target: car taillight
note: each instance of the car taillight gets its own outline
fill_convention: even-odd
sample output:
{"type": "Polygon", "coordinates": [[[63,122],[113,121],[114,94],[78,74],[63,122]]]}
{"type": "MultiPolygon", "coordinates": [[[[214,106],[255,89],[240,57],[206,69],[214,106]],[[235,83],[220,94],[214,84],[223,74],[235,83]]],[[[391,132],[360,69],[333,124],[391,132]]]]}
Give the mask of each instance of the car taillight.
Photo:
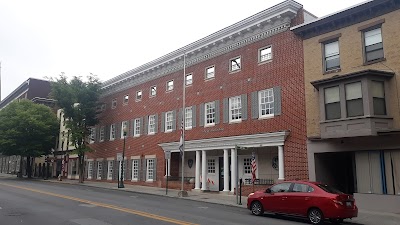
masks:
{"type": "Polygon", "coordinates": [[[335,199],[333,199],[333,201],[335,204],[339,204],[343,206],[343,202],[339,201],[335,199]]]}

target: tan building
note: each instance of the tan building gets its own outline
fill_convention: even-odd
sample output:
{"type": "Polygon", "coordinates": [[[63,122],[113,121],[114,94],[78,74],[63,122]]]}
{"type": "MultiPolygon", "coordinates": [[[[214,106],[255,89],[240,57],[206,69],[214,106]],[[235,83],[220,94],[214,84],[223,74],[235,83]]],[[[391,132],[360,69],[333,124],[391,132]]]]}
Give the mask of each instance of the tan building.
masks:
{"type": "Polygon", "coordinates": [[[303,38],[306,106],[308,166],[310,179],[330,183],[347,193],[354,193],[357,201],[364,208],[394,212],[400,208],[400,79],[398,78],[400,71],[400,1],[375,0],[365,2],[310,22],[299,25],[290,29],[303,38]]]}

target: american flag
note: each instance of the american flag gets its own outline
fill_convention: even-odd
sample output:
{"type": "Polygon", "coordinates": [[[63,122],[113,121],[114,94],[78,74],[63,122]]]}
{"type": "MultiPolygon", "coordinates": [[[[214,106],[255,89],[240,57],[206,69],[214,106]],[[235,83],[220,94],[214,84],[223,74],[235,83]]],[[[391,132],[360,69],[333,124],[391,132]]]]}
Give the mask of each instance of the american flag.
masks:
{"type": "Polygon", "coordinates": [[[257,167],[256,160],[254,152],[253,151],[251,160],[252,176],[252,181],[253,185],[256,179],[256,173],[257,167]]]}
{"type": "Polygon", "coordinates": [[[180,140],[179,147],[181,158],[183,154],[183,136],[184,122],[182,118],[181,129],[180,127],[181,131],[180,140]]]}

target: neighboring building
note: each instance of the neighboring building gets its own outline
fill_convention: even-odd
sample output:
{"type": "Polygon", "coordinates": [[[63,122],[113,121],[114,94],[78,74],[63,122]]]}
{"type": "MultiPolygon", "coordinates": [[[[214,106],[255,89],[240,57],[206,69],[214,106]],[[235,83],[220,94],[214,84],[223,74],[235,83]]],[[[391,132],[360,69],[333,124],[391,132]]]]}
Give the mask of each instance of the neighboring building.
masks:
{"type": "Polygon", "coordinates": [[[307,134],[308,140],[307,145],[310,179],[329,183],[348,193],[355,193],[358,204],[370,209],[392,211],[398,209],[400,200],[400,91],[399,87],[400,81],[398,77],[400,72],[400,0],[375,0],[362,3],[344,10],[298,26],[290,29],[303,38],[305,86],[306,90],[307,134]]]}
{"type": "Polygon", "coordinates": [[[185,184],[188,189],[234,192],[237,177],[242,178],[249,189],[250,187],[252,153],[255,154],[257,182],[264,185],[255,185],[260,189],[264,189],[265,185],[288,179],[308,179],[306,143],[306,126],[303,71],[303,53],[302,40],[288,29],[293,26],[315,17],[302,9],[302,5],[294,1],[288,0],[272,7],[137,68],[129,71],[103,83],[104,96],[100,124],[92,130],[91,147],[94,151],[88,155],[86,174],[87,178],[92,180],[117,181],[118,163],[115,156],[123,151],[123,129],[127,130],[124,165],[125,169],[124,179],[137,185],[164,186],[166,176],[171,176],[170,186],[178,188],[182,169],[180,154],[178,149],[183,105],[183,87],[184,81],[186,90],[185,129],[185,153],[184,174],[185,180],[195,184],[185,184]],[[172,155],[167,168],[164,151],[171,151],[172,155]],[[183,66],[184,54],[187,54],[185,71],[183,66]],[[242,147],[235,151],[235,145],[242,147]]]}
{"type": "MultiPolygon", "coordinates": [[[[38,104],[43,104],[53,108],[54,104],[54,100],[48,98],[49,94],[51,90],[50,81],[42,80],[34,78],[30,78],[24,82],[10,94],[6,97],[0,102],[0,111],[9,104],[14,101],[22,99],[27,99],[38,104]]],[[[19,172],[21,157],[19,156],[0,156],[0,173],[15,173],[19,172]]],[[[44,158],[35,158],[35,164],[32,165],[34,172],[31,174],[34,176],[39,176],[42,174],[41,169],[44,162],[44,158]]],[[[24,176],[26,172],[24,168],[22,172],[24,176]]],[[[23,165],[25,169],[26,162],[26,158],[23,165]]]]}

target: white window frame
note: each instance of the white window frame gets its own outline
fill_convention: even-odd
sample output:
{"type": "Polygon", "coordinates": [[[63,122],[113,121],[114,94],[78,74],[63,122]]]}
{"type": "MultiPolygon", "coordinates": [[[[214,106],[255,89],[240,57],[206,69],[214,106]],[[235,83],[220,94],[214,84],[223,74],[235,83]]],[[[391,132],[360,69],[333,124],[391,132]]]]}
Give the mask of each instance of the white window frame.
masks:
{"type": "Polygon", "coordinates": [[[273,56],[272,53],[272,45],[270,45],[259,49],[258,54],[259,52],[258,57],[258,62],[261,63],[267,62],[271,61],[273,56]],[[269,53],[263,54],[263,51],[266,51],[269,50],[269,53]]]}
{"type": "Polygon", "coordinates": [[[141,159],[133,159],[132,162],[132,175],[131,180],[134,181],[138,181],[139,179],[139,160],[141,159]]]}
{"type": "Polygon", "coordinates": [[[242,120],[242,109],[241,96],[237,96],[229,98],[229,122],[241,122],[242,120]],[[238,116],[238,118],[237,119],[233,119],[234,116],[238,116]]]}
{"type": "Polygon", "coordinates": [[[91,128],[90,129],[89,143],[91,144],[95,142],[95,138],[96,128],[93,127],[91,128]]]}
{"type": "Polygon", "coordinates": [[[174,80],[170,80],[166,82],[166,92],[168,92],[173,91],[174,87],[174,80]]]}
{"type": "Polygon", "coordinates": [[[148,134],[155,134],[155,123],[156,123],[155,119],[155,115],[150,115],[148,118],[148,134]]]}
{"type": "Polygon", "coordinates": [[[128,127],[128,121],[124,121],[122,122],[121,123],[121,139],[125,138],[124,137],[124,127],[126,130],[126,136],[127,136],[129,131],[128,130],[129,125],[128,127]]]}
{"type": "Polygon", "coordinates": [[[115,140],[116,134],[115,124],[111,124],[110,129],[110,138],[111,142],[113,140],[115,140]]]}
{"type": "Polygon", "coordinates": [[[112,160],[108,161],[107,160],[107,165],[108,163],[107,168],[108,168],[107,175],[107,180],[112,180],[113,177],[114,161],[112,160]]]}
{"type": "Polygon", "coordinates": [[[251,163],[252,159],[251,157],[244,157],[243,160],[243,174],[246,176],[252,175],[252,167],[251,163]]]}
{"type": "Polygon", "coordinates": [[[154,181],[154,174],[156,171],[154,167],[155,159],[153,158],[150,158],[146,159],[146,181],[150,182],[154,181]]]}
{"type": "MultiPolygon", "coordinates": [[[[238,167],[239,173],[238,175],[244,179],[247,179],[252,178],[251,167],[251,161],[252,155],[239,155],[238,158],[238,167]],[[250,167],[250,173],[245,173],[245,159],[249,159],[250,167]]],[[[259,178],[259,174],[258,172],[260,167],[259,164],[258,156],[259,155],[255,154],[255,158],[257,166],[256,175],[257,178],[259,178]]]]}
{"type": "Polygon", "coordinates": [[[372,29],[370,29],[363,31],[363,38],[364,50],[363,48],[364,54],[364,59],[365,63],[368,63],[373,62],[377,60],[381,60],[384,59],[385,55],[384,56],[383,42],[382,27],[380,26],[372,29]],[[378,50],[376,49],[372,51],[367,51],[367,47],[373,46],[381,43],[382,47],[383,48],[379,48],[382,49],[383,56],[380,58],[369,60],[367,58],[367,54],[371,52],[378,50]],[[379,34],[379,37],[380,41],[371,43],[367,45],[368,39],[374,36],[376,36],[379,34]],[[377,33],[378,29],[379,31],[379,33],[377,33]],[[370,34],[372,33],[373,35],[370,34]]]}
{"type": "Polygon", "coordinates": [[[129,95],[128,94],[124,96],[123,101],[123,105],[127,105],[129,101],[129,95]]]}
{"type": "Polygon", "coordinates": [[[213,101],[204,104],[204,122],[205,126],[213,126],[215,125],[216,111],[215,101],[213,101]],[[210,121],[214,121],[209,123],[208,116],[209,114],[210,116],[210,121]]]}
{"type": "Polygon", "coordinates": [[[185,129],[187,130],[192,129],[193,121],[193,110],[192,112],[193,108],[191,107],[186,107],[185,110],[185,129]]]}
{"type": "Polygon", "coordinates": [[[215,66],[213,65],[214,66],[210,66],[205,69],[205,80],[209,80],[215,78],[215,66]],[[208,70],[213,69],[213,71],[211,72],[208,70]]]}
{"type": "Polygon", "coordinates": [[[271,89],[266,89],[258,92],[258,96],[259,114],[259,118],[269,118],[274,116],[274,97],[273,88],[269,88],[271,89]],[[271,113],[263,115],[263,110],[267,111],[265,110],[269,109],[271,113]],[[266,97],[262,97],[262,93],[266,93],[266,97]],[[263,109],[262,105],[263,107],[264,104],[266,107],[267,108],[263,109]],[[272,102],[271,100],[267,98],[272,98],[272,102]],[[265,102],[263,101],[264,99],[265,101],[265,102]],[[272,110],[272,114],[271,112],[272,110]]]}
{"type": "Polygon", "coordinates": [[[173,112],[171,111],[167,112],[165,114],[165,132],[172,132],[173,128],[173,112]]]}
{"type": "Polygon", "coordinates": [[[153,86],[151,86],[150,89],[150,97],[152,97],[156,96],[157,92],[157,86],[155,85],[153,86]]]}
{"type": "Polygon", "coordinates": [[[88,179],[92,179],[93,177],[92,178],[93,170],[93,161],[89,161],[88,164],[88,169],[87,173],[89,173],[87,175],[88,179]]]}
{"type": "Polygon", "coordinates": [[[141,101],[143,96],[143,94],[142,90],[138,90],[137,92],[136,90],[136,96],[135,100],[137,101],[141,101]]]}
{"type": "Polygon", "coordinates": [[[338,39],[334,39],[329,42],[324,43],[324,64],[324,72],[326,72],[338,70],[340,69],[340,52],[339,41],[338,39]],[[337,59],[335,58],[339,58],[339,63],[338,67],[334,67],[330,68],[327,67],[327,61],[330,59],[337,59]],[[334,46],[337,47],[337,52],[329,53],[328,54],[327,47],[332,45],[336,45],[334,46]]]}
{"type": "Polygon", "coordinates": [[[229,60],[229,71],[232,72],[240,71],[242,68],[241,56],[238,56],[229,60]],[[239,63],[237,63],[237,59],[238,61],[239,59],[239,63]],[[236,63],[234,63],[235,61],[236,63]]]}
{"type": "Polygon", "coordinates": [[[134,121],[134,137],[139,137],[141,132],[140,133],[141,126],[140,122],[140,118],[136,118],[134,121]]]}
{"type": "Polygon", "coordinates": [[[212,159],[207,159],[207,168],[208,174],[215,174],[216,172],[216,161],[213,157],[212,159]]]}
{"type": "Polygon", "coordinates": [[[112,107],[110,108],[115,109],[117,106],[117,99],[116,98],[112,100],[112,107]]]}
{"type": "Polygon", "coordinates": [[[100,134],[99,141],[102,142],[104,141],[105,133],[105,128],[106,127],[102,126],[100,128],[100,134]]]}
{"type": "Polygon", "coordinates": [[[97,164],[97,179],[100,180],[102,179],[102,168],[103,170],[102,166],[102,162],[100,160],[97,164]]]}
{"type": "Polygon", "coordinates": [[[193,83],[193,74],[191,73],[187,74],[186,73],[185,80],[185,85],[188,86],[192,85],[193,83]],[[190,77],[190,79],[187,78],[190,77]]]}

